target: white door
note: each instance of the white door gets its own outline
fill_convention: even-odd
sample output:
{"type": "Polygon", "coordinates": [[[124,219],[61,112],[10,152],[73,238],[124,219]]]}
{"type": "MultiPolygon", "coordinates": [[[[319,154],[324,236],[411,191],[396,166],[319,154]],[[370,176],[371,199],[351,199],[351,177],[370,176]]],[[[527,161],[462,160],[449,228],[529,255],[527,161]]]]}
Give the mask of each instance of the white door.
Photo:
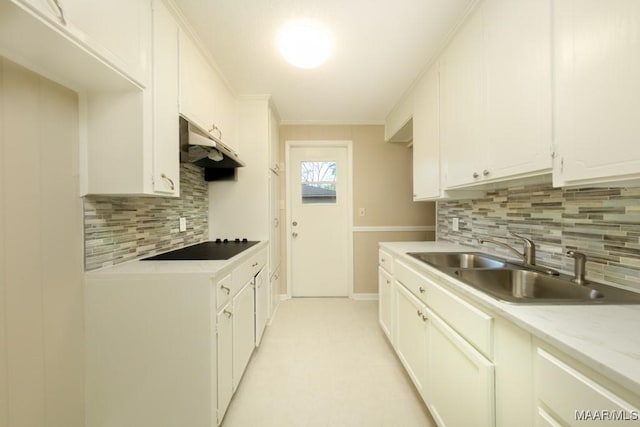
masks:
{"type": "Polygon", "coordinates": [[[350,284],[349,216],[351,209],[349,183],[350,171],[348,147],[344,144],[327,144],[290,146],[288,170],[288,198],[290,206],[289,229],[289,247],[291,271],[291,289],[293,297],[309,297],[348,296],[350,284]]]}

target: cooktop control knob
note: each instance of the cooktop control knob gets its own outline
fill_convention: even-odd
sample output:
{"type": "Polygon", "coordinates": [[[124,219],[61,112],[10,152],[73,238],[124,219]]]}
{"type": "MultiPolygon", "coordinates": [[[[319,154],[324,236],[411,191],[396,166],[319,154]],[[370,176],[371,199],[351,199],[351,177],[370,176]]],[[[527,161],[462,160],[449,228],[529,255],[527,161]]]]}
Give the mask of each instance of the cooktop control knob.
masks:
{"type": "Polygon", "coordinates": [[[221,243],[222,241],[220,238],[216,238],[215,243],[221,243]]]}
{"type": "Polygon", "coordinates": [[[238,238],[237,238],[233,241],[236,243],[240,243],[240,239],[238,238]]]}
{"type": "Polygon", "coordinates": [[[243,238],[242,241],[243,243],[247,243],[248,241],[248,239],[247,238],[243,238]]]}
{"type": "Polygon", "coordinates": [[[223,241],[223,243],[228,243],[228,239],[226,237],[223,241]]]}

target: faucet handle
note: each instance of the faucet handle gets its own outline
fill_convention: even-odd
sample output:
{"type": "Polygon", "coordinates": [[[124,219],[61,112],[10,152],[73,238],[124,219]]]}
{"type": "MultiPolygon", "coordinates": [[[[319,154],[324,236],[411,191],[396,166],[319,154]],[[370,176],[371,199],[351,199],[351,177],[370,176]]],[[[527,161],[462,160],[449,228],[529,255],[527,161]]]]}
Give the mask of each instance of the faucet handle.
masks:
{"type": "Polygon", "coordinates": [[[523,240],[524,245],[528,247],[535,247],[535,246],[534,242],[530,239],[523,236],[514,232],[510,232],[511,235],[522,240],[523,240]]]}
{"type": "Polygon", "coordinates": [[[536,255],[535,246],[534,242],[530,239],[518,234],[514,232],[510,232],[511,235],[520,239],[523,241],[524,257],[526,263],[530,265],[536,265],[536,255]]]}
{"type": "Polygon", "coordinates": [[[584,253],[571,250],[570,250],[565,254],[569,257],[582,260],[582,259],[586,260],[586,256],[584,253]]]}

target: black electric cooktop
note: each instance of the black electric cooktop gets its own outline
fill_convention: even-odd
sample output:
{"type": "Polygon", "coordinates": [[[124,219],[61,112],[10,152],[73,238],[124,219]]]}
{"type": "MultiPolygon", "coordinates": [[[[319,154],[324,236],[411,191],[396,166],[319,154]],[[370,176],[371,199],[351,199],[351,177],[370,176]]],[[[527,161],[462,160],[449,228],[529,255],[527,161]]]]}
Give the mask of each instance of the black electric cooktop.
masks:
{"type": "Polygon", "coordinates": [[[143,261],[164,260],[227,260],[258,243],[260,241],[249,241],[246,239],[225,240],[218,239],[211,241],[201,243],[143,259],[143,261]]]}

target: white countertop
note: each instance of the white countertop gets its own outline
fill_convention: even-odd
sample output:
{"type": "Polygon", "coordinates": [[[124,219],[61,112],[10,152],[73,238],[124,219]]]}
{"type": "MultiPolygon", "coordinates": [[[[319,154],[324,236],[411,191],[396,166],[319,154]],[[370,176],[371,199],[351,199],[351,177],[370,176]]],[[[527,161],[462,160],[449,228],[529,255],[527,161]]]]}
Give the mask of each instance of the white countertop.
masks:
{"type": "Polygon", "coordinates": [[[240,262],[267,247],[269,241],[262,241],[227,260],[200,260],[186,261],[182,260],[164,261],[150,261],[134,260],[120,264],[91,271],[85,273],[86,276],[93,278],[105,277],[114,278],[114,276],[149,275],[161,274],[170,275],[195,274],[202,274],[210,276],[225,273],[229,271],[240,262]]]}
{"type": "Polygon", "coordinates": [[[420,261],[404,254],[408,252],[459,252],[464,251],[483,252],[478,249],[446,242],[390,242],[380,243],[381,247],[398,255],[403,255],[403,259],[418,269],[425,269],[444,278],[443,282],[456,292],[467,297],[479,305],[512,322],[544,341],[554,346],[615,382],[635,393],[640,395],[640,305],[564,305],[514,304],[502,302],[437,270],[420,261]]]}

